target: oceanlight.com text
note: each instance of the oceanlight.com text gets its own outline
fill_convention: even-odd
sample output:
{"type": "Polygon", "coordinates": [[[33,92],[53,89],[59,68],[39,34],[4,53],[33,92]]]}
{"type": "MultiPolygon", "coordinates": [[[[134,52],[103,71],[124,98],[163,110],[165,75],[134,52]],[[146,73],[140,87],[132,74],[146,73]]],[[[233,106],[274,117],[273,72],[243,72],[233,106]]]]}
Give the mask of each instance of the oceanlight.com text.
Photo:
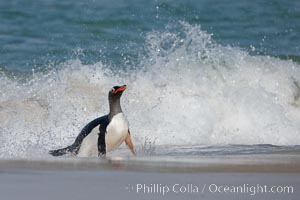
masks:
{"type": "Polygon", "coordinates": [[[287,194],[291,194],[295,191],[294,190],[293,186],[271,186],[258,184],[254,185],[249,184],[245,184],[237,186],[230,185],[232,186],[214,184],[210,184],[209,186],[208,184],[208,191],[211,193],[233,193],[246,194],[253,195],[265,193],[271,193],[276,194],[274,193],[282,194],[280,193],[287,194]]]}

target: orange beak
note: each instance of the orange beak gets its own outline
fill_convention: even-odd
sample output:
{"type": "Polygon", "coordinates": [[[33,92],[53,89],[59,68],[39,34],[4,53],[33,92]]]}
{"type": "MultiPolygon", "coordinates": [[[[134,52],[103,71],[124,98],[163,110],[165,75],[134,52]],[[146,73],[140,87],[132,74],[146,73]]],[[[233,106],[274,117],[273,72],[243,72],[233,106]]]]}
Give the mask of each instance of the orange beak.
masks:
{"type": "Polygon", "coordinates": [[[113,92],[116,93],[126,90],[126,85],[124,85],[118,88],[118,89],[113,92]]]}

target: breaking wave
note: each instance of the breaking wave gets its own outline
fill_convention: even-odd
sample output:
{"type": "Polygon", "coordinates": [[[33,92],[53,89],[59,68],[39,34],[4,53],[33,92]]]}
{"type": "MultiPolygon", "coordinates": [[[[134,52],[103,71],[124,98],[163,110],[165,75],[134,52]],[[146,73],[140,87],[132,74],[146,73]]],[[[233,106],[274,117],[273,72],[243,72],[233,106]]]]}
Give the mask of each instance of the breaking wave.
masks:
{"type": "Polygon", "coordinates": [[[78,58],[70,60],[45,73],[36,73],[27,81],[19,81],[2,73],[0,77],[1,92],[0,97],[0,157],[24,157],[39,153],[44,154],[50,149],[64,146],[72,142],[84,125],[91,120],[108,112],[107,92],[113,85],[127,84],[128,88],[123,95],[122,100],[123,109],[130,123],[130,128],[134,139],[137,144],[142,144],[146,138],[154,141],[158,145],[199,145],[256,144],[295,145],[300,144],[300,67],[297,63],[268,56],[254,56],[236,47],[218,45],[212,38],[212,35],[204,31],[197,25],[191,25],[181,22],[178,29],[168,28],[164,31],[151,32],[146,35],[145,50],[146,54],[139,57],[139,65],[129,70],[113,70],[111,66],[100,62],[90,65],[83,64],[78,58]]]}

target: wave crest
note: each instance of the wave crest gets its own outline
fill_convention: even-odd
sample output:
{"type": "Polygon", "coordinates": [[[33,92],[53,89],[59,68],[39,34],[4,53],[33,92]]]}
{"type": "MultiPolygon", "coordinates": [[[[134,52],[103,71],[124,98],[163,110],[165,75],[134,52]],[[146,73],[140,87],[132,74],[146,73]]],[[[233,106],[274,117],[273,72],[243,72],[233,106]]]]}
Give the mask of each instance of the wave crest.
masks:
{"type": "Polygon", "coordinates": [[[130,122],[131,131],[136,142],[141,145],[145,137],[155,141],[159,145],[174,144],[178,145],[197,144],[263,144],[292,145],[300,143],[299,129],[300,125],[299,96],[300,70],[299,65],[291,61],[286,61],[267,56],[252,56],[237,47],[223,46],[214,41],[211,34],[201,30],[200,26],[182,22],[177,26],[170,26],[163,32],[152,32],[147,34],[145,43],[146,55],[142,55],[139,64],[134,70],[114,72],[110,67],[99,62],[92,65],[84,65],[79,59],[71,60],[62,64],[59,70],[51,70],[45,74],[40,73],[34,74],[32,79],[24,84],[1,74],[0,114],[0,142],[5,145],[0,146],[0,157],[29,156],[34,152],[44,153],[50,149],[67,145],[73,140],[83,126],[89,121],[108,112],[107,93],[111,86],[125,83],[129,86],[122,98],[123,109],[130,122]]]}

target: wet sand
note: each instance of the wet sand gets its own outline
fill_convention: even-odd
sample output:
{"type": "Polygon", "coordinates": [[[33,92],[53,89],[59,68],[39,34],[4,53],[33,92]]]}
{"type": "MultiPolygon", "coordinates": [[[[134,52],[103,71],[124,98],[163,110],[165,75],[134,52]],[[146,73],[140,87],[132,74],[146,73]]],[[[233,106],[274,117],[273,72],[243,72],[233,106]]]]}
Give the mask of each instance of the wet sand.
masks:
{"type": "Polygon", "coordinates": [[[300,194],[300,156],[294,153],[283,155],[279,154],[255,155],[215,156],[205,156],[194,158],[172,157],[110,157],[104,161],[96,158],[78,158],[16,159],[0,160],[0,189],[1,199],[13,200],[22,199],[70,199],[74,200],[85,199],[298,199],[300,194]],[[238,192],[214,192],[216,185],[222,191],[223,186],[244,188],[245,190],[238,192]],[[288,186],[293,187],[293,191],[277,193],[270,192],[272,185],[281,188],[288,186]],[[259,191],[256,187],[267,187],[267,192],[259,191]],[[163,188],[168,188],[169,192],[162,194],[163,188]],[[180,192],[181,187],[184,192],[180,192]]]}
{"type": "Polygon", "coordinates": [[[64,157],[31,158],[15,159],[4,159],[0,160],[0,170],[15,169],[63,170],[120,170],[131,171],[154,172],[166,172],[187,173],[210,172],[235,172],[252,173],[256,172],[275,173],[300,173],[300,154],[295,152],[291,153],[262,154],[240,155],[207,156],[188,157],[180,156],[175,157],[173,156],[150,156],[144,157],[120,156],[111,156],[106,159],[90,158],[64,157]]]}

